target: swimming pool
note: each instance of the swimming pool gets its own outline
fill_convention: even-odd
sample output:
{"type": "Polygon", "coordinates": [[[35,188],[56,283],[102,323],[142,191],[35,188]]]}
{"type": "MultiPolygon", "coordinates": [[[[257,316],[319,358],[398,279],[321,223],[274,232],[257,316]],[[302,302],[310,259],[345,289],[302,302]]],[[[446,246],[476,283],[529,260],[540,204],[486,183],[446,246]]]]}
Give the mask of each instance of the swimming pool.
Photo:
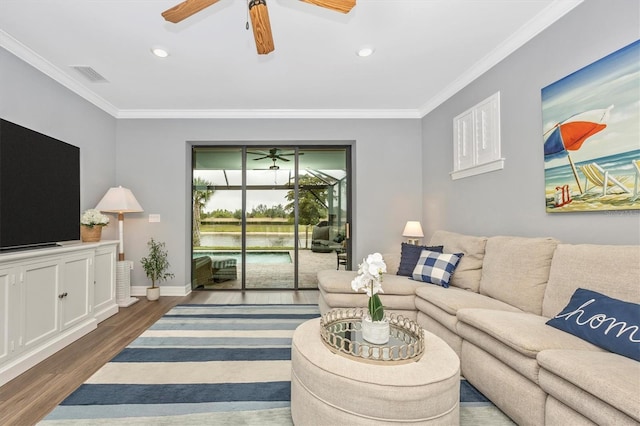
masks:
{"type": "MultiPolygon", "coordinates": [[[[290,264],[292,261],[290,254],[286,251],[250,251],[246,253],[246,264],[290,264]]],[[[213,260],[234,258],[239,265],[241,262],[241,252],[207,251],[198,251],[193,253],[193,258],[204,256],[209,256],[213,258],[213,260]]]]}

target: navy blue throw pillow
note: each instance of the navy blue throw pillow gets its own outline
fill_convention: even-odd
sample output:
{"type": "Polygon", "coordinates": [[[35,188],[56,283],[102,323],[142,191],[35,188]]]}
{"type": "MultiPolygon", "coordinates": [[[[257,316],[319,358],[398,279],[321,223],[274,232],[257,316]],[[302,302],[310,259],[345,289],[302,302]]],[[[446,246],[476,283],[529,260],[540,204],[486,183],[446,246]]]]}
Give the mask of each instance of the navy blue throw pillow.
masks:
{"type": "Polygon", "coordinates": [[[640,361],[640,305],[612,298],[594,291],[579,288],[575,291],[566,307],[557,315],[545,323],[549,325],[571,334],[609,351],[640,361]]]}
{"type": "Polygon", "coordinates": [[[443,251],[443,246],[436,246],[430,247],[410,244],[402,242],[401,247],[401,259],[397,275],[411,277],[413,273],[414,269],[417,264],[421,254],[424,249],[440,253],[443,251]]]}

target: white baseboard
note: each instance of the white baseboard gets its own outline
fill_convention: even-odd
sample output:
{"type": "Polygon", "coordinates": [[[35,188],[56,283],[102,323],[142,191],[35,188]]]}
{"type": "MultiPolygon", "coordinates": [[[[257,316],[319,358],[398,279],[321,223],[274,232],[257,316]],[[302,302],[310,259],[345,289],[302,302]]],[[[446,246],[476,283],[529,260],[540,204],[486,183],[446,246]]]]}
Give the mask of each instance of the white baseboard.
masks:
{"type": "Polygon", "coordinates": [[[98,323],[99,323],[116,314],[119,312],[119,308],[117,304],[113,303],[113,304],[107,307],[101,311],[99,312],[95,312],[94,315],[98,323]]]}
{"type": "MultiPolygon", "coordinates": [[[[184,296],[188,295],[191,291],[190,285],[185,287],[177,286],[159,286],[161,296],[184,296]]],[[[131,295],[140,297],[141,296],[146,297],[146,290],[149,286],[131,286],[131,295]]]]}

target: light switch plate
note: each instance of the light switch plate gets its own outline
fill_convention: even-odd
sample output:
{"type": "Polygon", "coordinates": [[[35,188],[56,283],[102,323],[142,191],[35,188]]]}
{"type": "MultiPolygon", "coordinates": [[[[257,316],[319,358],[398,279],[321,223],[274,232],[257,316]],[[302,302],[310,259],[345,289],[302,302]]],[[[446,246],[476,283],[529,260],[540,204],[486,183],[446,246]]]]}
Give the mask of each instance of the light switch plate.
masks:
{"type": "Polygon", "coordinates": [[[149,223],[156,223],[161,221],[161,219],[160,214],[149,214],[149,223]]]}

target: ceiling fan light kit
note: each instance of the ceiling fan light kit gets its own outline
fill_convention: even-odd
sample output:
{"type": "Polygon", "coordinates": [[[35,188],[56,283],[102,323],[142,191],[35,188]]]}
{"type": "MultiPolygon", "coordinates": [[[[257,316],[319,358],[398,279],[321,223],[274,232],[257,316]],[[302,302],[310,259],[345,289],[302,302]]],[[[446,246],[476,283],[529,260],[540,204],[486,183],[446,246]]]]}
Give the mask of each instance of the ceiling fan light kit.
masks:
{"type": "MultiPolygon", "coordinates": [[[[266,0],[249,0],[248,6],[257,50],[258,54],[267,54],[275,50],[266,2],[266,0]]],[[[205,8],[214,4],[220,0],[186,0],[181,3],[161,13],[163,17],[167,22],[177,23],[204,9],[205,8]]],[[[349,13],[356,3],[356,0],[302,0],[300,1],[343,13],[349,13]]]]}

